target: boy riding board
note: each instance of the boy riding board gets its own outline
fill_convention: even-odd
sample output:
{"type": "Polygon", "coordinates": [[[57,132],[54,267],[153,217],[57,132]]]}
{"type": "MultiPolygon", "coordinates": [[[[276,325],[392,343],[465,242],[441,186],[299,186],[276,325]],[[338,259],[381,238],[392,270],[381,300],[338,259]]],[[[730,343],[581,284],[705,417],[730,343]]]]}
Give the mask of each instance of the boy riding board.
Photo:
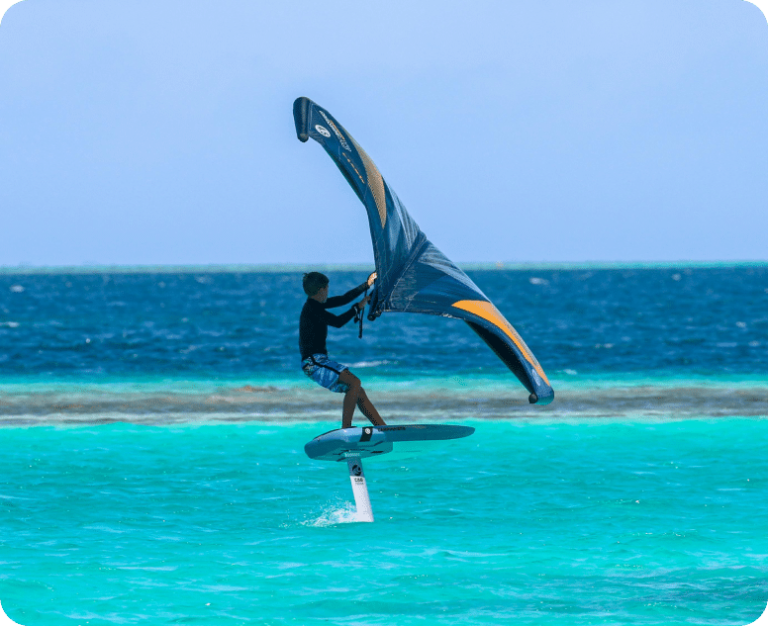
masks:
{"type": "Polygon", "coordinates": [[[374,425],[386,425],[368,398],[358,378],[349,371],[348,367],[330,360],[327,353],[326,340],[329,325],[339,329],[361,311],[371,296],[366,296],[341,315],[335,315],[327,311],[328,308],[335,308],[349,303],[372,285],[376,278],[376,272],[372,273],[365,282],[341,296],[328,297],[329,279],[319,272],[310,272],[303,276],[303,288],[308,297],[301,312],[300,323],[299,343],[304,373],[317,383],[331,391],[345,394],[343,405],[342,428],[350,428],[355,407],[356,405],[374,425]]]}

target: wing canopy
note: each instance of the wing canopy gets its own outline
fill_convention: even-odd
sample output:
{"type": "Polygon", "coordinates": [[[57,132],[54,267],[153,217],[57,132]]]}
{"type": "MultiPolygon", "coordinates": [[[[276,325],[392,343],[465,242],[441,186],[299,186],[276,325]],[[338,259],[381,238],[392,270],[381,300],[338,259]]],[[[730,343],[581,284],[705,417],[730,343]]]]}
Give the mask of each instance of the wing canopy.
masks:
{"type": "Polygon", "coordinates": [[[365,207],[367,212],[378,279],[372,295],[369,318],[374,319],[386,311],[423,313],[462,319],[480,336],[515,375],[530,393],[529,399],[531,403],[547,404],[553,400],[554,392],[542,368],[519,334],[470,278],[429,241],[381,175],[373,161],[331,114],[307,98],[298,98],[294,104],[294,117],[298,138],[304,143],[310,138],[320,143],[340,170],[365,207]]]}

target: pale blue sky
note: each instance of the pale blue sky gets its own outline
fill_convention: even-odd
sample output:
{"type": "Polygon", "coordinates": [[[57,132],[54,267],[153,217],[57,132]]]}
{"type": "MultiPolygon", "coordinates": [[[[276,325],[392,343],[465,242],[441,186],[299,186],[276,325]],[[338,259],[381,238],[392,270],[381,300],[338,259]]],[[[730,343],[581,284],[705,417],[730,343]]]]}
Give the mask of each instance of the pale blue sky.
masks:
{"type": "Polygon", "coordinates": [[[743,0],[553,1],[357,1],[292,2],[136,0],[25,0],[11,7],[0,24],[0,209],[3,219],[0,265],[300,263],[364,262],[373,260],[364,209],[319,145],[296,140],[291,108],[294,98],[306,95],[330,110],[366,149],[426,234],[450,257],[459,262],[768,260],[768,23],[758,8],[743,0]]]}

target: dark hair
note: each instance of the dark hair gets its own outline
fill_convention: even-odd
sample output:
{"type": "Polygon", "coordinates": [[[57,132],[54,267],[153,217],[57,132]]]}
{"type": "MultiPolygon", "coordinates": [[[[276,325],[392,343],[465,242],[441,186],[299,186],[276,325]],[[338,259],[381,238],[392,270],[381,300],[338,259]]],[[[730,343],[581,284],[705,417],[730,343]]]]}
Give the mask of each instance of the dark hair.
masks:
{"type": "Polygon", "coordinates": [[[310,272],[303,275],[303,288],[306,294],[311,297],[315,295],[323,288],[329,284],[329,280],[328,277],[321,273],[317,272],[310,272]]]}

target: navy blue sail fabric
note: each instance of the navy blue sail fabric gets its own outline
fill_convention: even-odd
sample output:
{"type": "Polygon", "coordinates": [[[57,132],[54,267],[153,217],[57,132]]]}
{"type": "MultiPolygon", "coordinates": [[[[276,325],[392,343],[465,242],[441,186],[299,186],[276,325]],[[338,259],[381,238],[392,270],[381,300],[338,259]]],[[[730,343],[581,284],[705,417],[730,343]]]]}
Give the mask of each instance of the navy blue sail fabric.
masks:
{"type": "Polygon", "coordinates": [[[384,312],[411,312],[446,316],[464,320],[491,348],[516,376],[530,393],[529,400],[533,403],[547,404],[553,400],[554,392],[541,366],[517,332],[472,280],[430,242],[409,214],[395,193],[383,178],[372,160],[330,113],[307,98],[298,98],[294,104],[294,117],[298,139],[305,143],[310,137],[320,143],[345,177],[367,210],[378,278],[371,299],[369,319],[374,319],[384,312]]]}

